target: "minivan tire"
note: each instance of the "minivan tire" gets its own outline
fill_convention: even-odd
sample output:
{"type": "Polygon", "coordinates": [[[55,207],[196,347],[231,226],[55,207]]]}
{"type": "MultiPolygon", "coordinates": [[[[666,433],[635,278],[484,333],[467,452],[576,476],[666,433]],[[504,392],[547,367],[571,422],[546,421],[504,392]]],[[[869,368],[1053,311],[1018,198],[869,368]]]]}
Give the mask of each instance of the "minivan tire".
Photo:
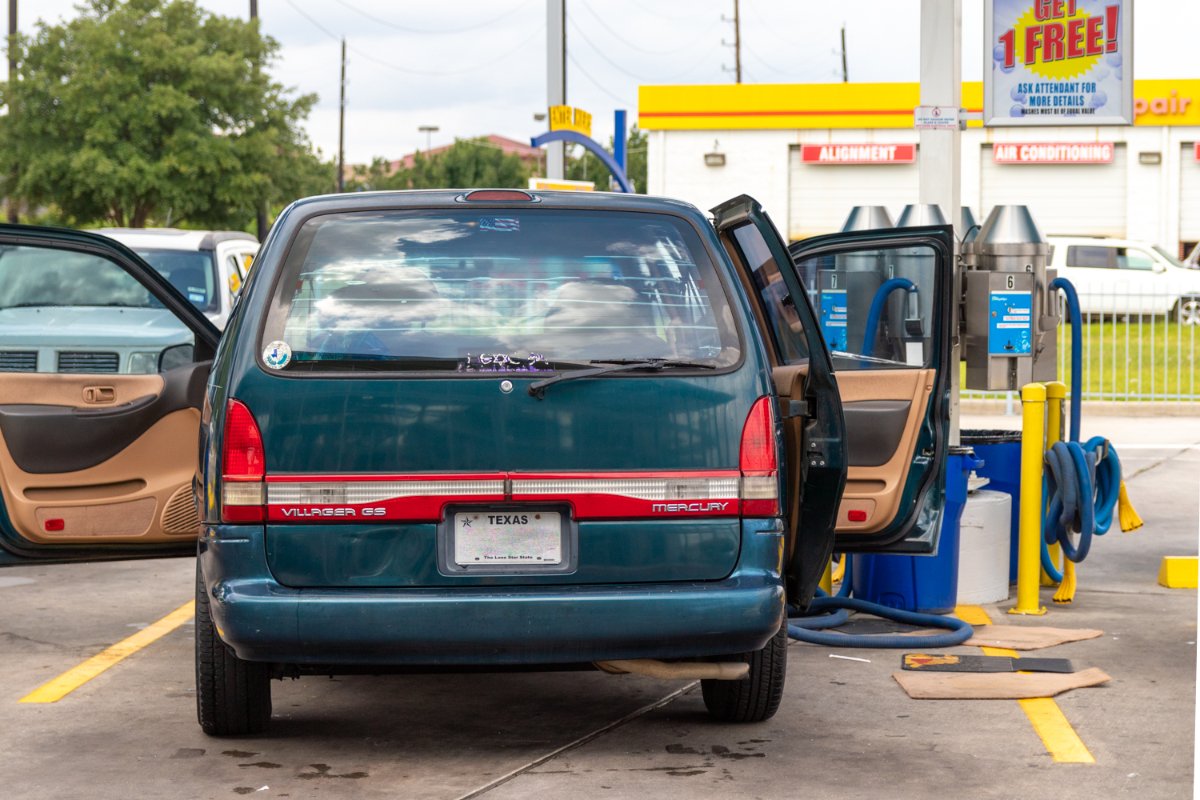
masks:
{"type": "Polygon", "coordinates": [[[723,680],[707,679],[700,681],[704,702],[710,716],[718,721],[741,723],[762,722],[774,716],[781,702],[785,681],[788,644],[786,620],[781,628],[761,650],[730,657],[723,657],[718,660],[749,663],[749,675],[743,680],[723,680]]]}
{"type": "Polygon", "coordinates": [[[1200,297],[1191,296],[1180,298],[1177,302],[1173,314],[1175,321],[1187,326],[1200,325],[1200,297]]]}
{"type": "Polygon", "coordinates": [[[197,564],[195,615],[195,657],[197,710],[198,720],[204,732],[212,736],[233,736],[260,733],[266,729],[272,712],[269,665],[241,660],[219,637],[211,617],[208,597],[198,562],[197,564]]]}

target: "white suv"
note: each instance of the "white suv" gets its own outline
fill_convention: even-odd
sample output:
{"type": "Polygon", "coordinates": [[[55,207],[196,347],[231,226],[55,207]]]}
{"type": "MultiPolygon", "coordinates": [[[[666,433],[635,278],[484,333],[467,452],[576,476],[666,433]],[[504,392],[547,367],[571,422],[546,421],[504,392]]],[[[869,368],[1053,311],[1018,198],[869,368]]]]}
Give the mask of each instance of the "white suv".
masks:
{"type": "Polygon", "coordinates": [[[127,246],[151,265],[208,317],[219,330],[223,329],[232,311],[234,300],[247,274],[252,259],[259,248],[257,240],[248,233],[236,231],[199,231],[164,228],[154,229],[106,228],[95,231],[127,246]]]}
{"type": "Polygon", "coordinates": [[[1046,237],[1052,248],[1049,266],[1074,285],[1079,295],[1081,310],[1084,314],[1153,315],[1169,314],[1177,321],[1186,325],[1200,325],[1200,271],[1187,269],[1182,263],[1157,245],[1131,240],[1085,237],[1052,237],[1046,237]]]}

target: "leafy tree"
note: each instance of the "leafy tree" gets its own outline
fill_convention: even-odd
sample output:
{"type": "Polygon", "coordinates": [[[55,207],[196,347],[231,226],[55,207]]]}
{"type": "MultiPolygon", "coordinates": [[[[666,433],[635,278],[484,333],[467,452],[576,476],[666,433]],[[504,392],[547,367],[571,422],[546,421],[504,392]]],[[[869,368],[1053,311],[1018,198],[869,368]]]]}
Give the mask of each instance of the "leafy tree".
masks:
{"type": "Polygon", "coordinates": [[[99,221],[128,226],[180,222],[213,227],[249,226],[260,203],[276,207],[319,186],[332,187],[333,171],[312,152],[300,126],[316,99],[313,95],[295,97],[266,73],[278,56],[279,44],[260,33],[257,23],[207,13],[192,0],[85,0],[74,20],[58,24],[40,23],[35,34],[16,43],[20,67],[19,81],[0,90],[10,113],[0,121],[0,159],[19,166],[18,184],[5,188],[29,204],[59,209],[65,223],[82,224],[99,221]]]}
{"type": "MultiPolygon", "coordinates": [[[[626,142],[626,174],[635,192],[645,193],[647,184],[647,134],[635,126],[628,130],[626,142]]],[[[566,167],[566,175],[568,179],[594,182],[598,190],[608,190],[610,181],[611,173],[599,158],[589,151],[579,148],[579,154],[572,155],[566,167]]],[[[614,141],[610,136],[609,150],[611,153],[614,141]]]]}
{"type": "Polygon", "coordinates": [[[485,139],[458,139],[449,148],[428,156],[418,151],[411,167],[401,169],[392,178],[394,188],[461,188],[480,187],[503,188],[526,188],[530,171],[517,155],[504,152],[485,139]]]}

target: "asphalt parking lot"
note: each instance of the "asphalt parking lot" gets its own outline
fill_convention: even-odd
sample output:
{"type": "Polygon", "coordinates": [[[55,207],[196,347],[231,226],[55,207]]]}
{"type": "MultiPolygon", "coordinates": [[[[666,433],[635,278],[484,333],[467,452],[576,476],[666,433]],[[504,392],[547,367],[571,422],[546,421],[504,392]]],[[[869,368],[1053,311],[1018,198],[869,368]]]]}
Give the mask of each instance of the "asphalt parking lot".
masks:
{"type": "MultiPolygon", "coordinates": [[[[997,623],[1102,628],[1104,637],[1037,652],[1104,669],[1113,679],[1105,687],[1076,690],[1055,698],[1067,727],[1035,728],[1024,705],[1012,700],[909,700],[892,678],[902,651],[828,649],[792,643],[785,704],[773,721],[737,727],[708,722],[696,685],[593,673],[308,678],[274,685],[274,725],[264,736],[220,740],[204,737],[195,721],[191,623],[184,622],[52,703],[21,702],[31,691],[183,606],[192,596],[192,559],[29,567],[0,570],[0,759],[4,798],[102,798],[353,797],[357,798],[754,797],[914,798],[935,795],[958,797],[1192,797],[1196,674],[1196,591],[1160,588],[1155,580],[1162,555],[1196,555],[1200,497],[1200,418],[1094,419],[1084,426],[1108,434],[1122,449],[1129,491],[1147,526],[1135,534],[1112,533],[1097,543],[1081,569],[1077,600],[1040,618],[1008,617],[1004,603],[982,609],[997,623]],[[1061,761],[1073,735],[1094,763],[1061,761]]],[[[1006,419],[964,419],[964,427],[993,427],[1006,419]]]]}

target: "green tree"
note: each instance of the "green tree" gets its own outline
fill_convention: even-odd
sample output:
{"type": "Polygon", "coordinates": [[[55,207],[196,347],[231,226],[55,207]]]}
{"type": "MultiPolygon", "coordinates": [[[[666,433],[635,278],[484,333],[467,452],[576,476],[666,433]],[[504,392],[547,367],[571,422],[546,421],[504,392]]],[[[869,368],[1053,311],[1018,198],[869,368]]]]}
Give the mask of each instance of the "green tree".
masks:
{"type": "MultiPolygon", "coordinates": [[[[636,193],[645,193],[647,184],[647,134],[635,126],[629,129],[626,140],[626,175],[636,193]]],[[[579,148],[579,152],[569,158],[566,168],[566,177],[572,180],[593,181],[598,190],[608,190],[612,174],[599,158],[589,151],[579,148]]],[[[611,154],[614,141],[610,136],[609,149],[611,154]]]]}
{"type": "Polygon", "coordinates": [[[501,188],[526,188],[530,171],[518,156],[504,152],[483,138],[475,139],[458,139],[449,148],[428,156],[418,151],[411,167],[399,170],[392,178],[392,188],[465,188],[478,187],[501,188]]]}
{"type": "Polygon", "coordinates": [[[29,204],[60,210],[64,223],[83,224],[100,221],[134,227],[161,223],[224,227],[248,227],[260,203],[276,207],[319,187],[332,187],[333,172],[312,152],[300,126],[316,99],[314,95],[296,96],[269,77],[268,70],[278,55],[279,43],[261,35],[257,23],[207,13],[191,0],[85,0],[76,19],[60,24],[40,23],[33,37],[21,37],[17,45],[20,68],[17,82],[0,90],[10,113],[0,121],[0,158],[21,166],[16,187],[4,187],[29,204]]]}

